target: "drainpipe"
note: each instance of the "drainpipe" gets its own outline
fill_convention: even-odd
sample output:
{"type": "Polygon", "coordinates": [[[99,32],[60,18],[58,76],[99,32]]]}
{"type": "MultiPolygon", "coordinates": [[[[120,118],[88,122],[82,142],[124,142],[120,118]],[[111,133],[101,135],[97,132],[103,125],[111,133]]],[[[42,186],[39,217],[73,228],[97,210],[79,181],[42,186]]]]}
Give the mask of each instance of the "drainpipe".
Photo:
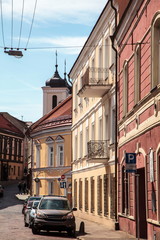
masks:
{"type": "MultiPolygon", "coordinates": [[[[118,114],[117,113],[118,109],[117,104],[118,104],[117,95],[118,86],[117,77],[117,57],[118,55],[117,50],[114,46],[114,37],[112,34],[111,38],[112,44],[112,48],[115,52],[115,230],[119,230],[118,216],[117,205],[117,195],[118,197],[117,190],[117,176],[118,170],[117,172],[118,156],[118,144],[117,140],[118,136],[118,131],[117,126],[118,128],[118,122],[117,118],[118,114]]],[[[111,6],[115,13],[115,29],[117,29],[117,10],[114,6],[113,4],[113,0],[110,0],[111,6]]]]}

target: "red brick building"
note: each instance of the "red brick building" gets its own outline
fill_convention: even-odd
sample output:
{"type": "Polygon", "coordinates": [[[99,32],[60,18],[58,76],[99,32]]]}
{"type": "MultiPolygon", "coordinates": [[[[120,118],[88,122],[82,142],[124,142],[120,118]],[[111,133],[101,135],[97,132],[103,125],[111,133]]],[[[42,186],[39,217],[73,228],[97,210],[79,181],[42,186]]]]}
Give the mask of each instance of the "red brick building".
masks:
{"type": "Polygon", "coordinates": [[[160,233],[160,131],[160,41],[160,0],[135,0],[130,1],[121,19],[117,29],[114,35],[115,39],[114,43],[118,50],[118,72],[117,76],[118,90],[118,180],[118,217],[120,229],[138,237],[146,239],[159,239],[160,233]],[[136,153],[137,171],[138,177],[133,173],[126,173],[125,153],[136,153]],[[138,184],[136,179],[140,179],[138,184]]]}

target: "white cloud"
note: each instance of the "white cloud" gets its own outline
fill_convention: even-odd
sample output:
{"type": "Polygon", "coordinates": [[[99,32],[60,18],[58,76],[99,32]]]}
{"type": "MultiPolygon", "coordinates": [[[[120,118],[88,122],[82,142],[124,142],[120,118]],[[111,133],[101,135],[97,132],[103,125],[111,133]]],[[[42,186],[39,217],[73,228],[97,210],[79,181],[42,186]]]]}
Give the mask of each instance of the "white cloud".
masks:
{"type": "MultiPolygon", "coordinates": [[[[82,23],[87,25],[90,24],[94,17],[96,13],[99,14],[102,10],[106,3],[106,0],[72,0],[41,0],[37,0],[37,5],[35,19],[39,21],[44,22],[48,20],[54,20],[63,22],[74,23],[82,23]]],[[[24,18],[27,22],[28,19],[32,19],[34,7],[35,5],[35,1],[31,0],[27,0],[26,2],[25,0],[24,11],[24,18]]],[[[13,9],[14,13],[14,17],[20,18],[21,17],[22,9],[22,0],[13,0],[14,4],[13,9]]],[[[3,10],[3,14],[8,17],[11,18],[11,1],[9,0],[3,0],[2,3],[3,10]]]]}

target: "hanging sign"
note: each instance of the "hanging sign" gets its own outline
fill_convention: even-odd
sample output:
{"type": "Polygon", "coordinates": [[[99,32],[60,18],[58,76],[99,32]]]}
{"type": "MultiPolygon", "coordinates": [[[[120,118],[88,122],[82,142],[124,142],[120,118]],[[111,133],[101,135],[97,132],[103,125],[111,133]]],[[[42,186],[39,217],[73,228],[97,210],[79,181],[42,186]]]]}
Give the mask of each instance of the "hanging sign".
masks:
{"type": "Polygon", "coordinates": [[[136,171],[136,153],[126,153],[125,156],[126,170],[127,173],[135,173],[136,171]]]}

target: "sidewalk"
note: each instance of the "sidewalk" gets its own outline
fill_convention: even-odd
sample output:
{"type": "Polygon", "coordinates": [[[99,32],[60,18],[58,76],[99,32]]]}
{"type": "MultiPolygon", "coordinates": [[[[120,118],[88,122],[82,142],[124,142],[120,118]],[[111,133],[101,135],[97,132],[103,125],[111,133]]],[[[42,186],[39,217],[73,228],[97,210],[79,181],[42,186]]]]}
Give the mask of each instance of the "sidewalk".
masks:
{"type": "Polygon", "coordinates": [[[131,240],[136,239],[135,237],[128,234],[124,232],[107,229],[107,227],[108,226],[93,222],[80,218],[76,217],[76,225],[77,235],[77,239],[84,240],[108,240],[125,239],[129,239],[131,240]]]}
{"type": "Polygon", "coordinates": [[[23,201],[29,197],[27,196],[31,196],[28,194],[17,194],[15,195],[19,200],[23,201]]]}
{"type": "MultiPolygon", "coordinates": [[[[107,229],[107,226],[105,225],[90,221],[77,217],[76,218],[76,233],[77,239],[82,240],[117,240],[121,239],[125,240],[130,239],[135,240],[136,238],[124,232],[107,229]]],[[[25,194],[16,194],[16,197],[20,200],[24,201],[29,195],[25,194]]]]}

